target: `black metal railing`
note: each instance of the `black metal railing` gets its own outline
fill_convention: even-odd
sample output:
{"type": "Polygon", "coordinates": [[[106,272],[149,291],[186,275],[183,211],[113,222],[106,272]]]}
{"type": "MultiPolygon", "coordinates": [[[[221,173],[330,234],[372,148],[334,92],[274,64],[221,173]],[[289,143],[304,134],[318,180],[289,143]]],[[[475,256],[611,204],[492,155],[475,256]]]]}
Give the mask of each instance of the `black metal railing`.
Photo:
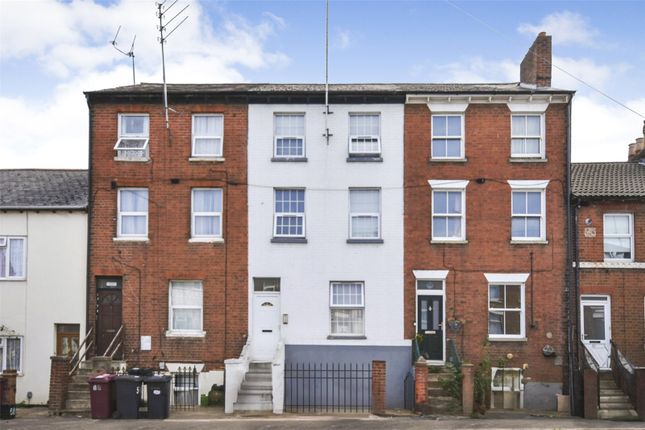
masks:
{"type": "Polygon", "coordinates": [[[633,404],[636,405],[637,396],[636,375],[633,366],[620,350],[617,344],[612,339],[611,344],[611,367],[614,380],[620,389],[627,394],[633,404]]]}
{"type": "Polygon", "coordinates": [[[597,390],[596,397],[598,408],[600,405],[600,366],[598,363],[582,342],[580,342],[579,347],[583,352],[580,359],[581,361],[580,365],[582,369],[590,369],[594,371],[596,376],[596,386],[597,390]]]}
{"type": "Polygon", "coordinates": [[[177,371],[173,373],[172,386],[173,391],[172,396],[171,405],[173,409],[185,410],[195,408],[199,403],[199,396],[198,373],[195,366],[187,366],[185,367],[180,367],[177,371]]]}
{"type": "Polygon", "coordinates": [[[368,412],[371,408],[372,372],[371,363],[286,363],[284,373],[285,393],[284,410],[290,412],[368,412]]]}
{"type": "Polygon", "coordinates": [[[406,375],[404,379],[404,407],[405,409],[414,411],[415,407],[415,369],[411,368],[406,375]]]}

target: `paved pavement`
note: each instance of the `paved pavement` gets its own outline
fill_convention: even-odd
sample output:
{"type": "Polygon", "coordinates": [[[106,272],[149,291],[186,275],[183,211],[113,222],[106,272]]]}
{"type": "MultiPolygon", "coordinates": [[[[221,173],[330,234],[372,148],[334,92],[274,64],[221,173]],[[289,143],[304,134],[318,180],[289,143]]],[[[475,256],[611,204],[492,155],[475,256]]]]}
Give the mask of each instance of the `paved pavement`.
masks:
{"type": "Polygon", "coordinates": [[[230,417],[217,413],[192,412],[188,413],[176,413],[166,420],[95,420],[78,417],[48,417],[46,410],[32,410],[27,411],[19,410],[17,419],[0,422],[0,429],[5,430],[23,429],[36,430],[50,430],[117,429],[137,430],[158,429],[185,430],[192,429],[270,430],[278,429],[299,430],[317,430],[321,429],[342,430],[356,429],[377,430],[396,429],[415,430],[490,429],[579,429],[586,428],[601,429],[645,429],[645,422],[619,422],[594,420],[566,417],[535,416],[523,413],[519,414],[488,414],[484,418],[474,419],[459,417],[424,417],[412,416],[380,417],[369,415],[306,416],[291,414],[279,416],[246,416],[230,417]]]}

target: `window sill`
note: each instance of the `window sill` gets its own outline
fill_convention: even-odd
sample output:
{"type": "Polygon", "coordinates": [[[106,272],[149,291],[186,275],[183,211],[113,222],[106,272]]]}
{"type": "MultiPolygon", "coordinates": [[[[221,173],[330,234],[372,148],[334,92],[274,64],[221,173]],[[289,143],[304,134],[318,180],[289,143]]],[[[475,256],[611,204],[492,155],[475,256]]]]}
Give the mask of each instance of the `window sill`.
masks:
{"type": "Polygon", "coordinates": [[[150,161],[150,158],[134,158],[132,159],[130,158],[114,157],[114,161],[125,162],[142,163],[146,163],[150,161]]]}
{"type": "Polygon", "coordinates": [[[308,161],[307,157],[272,157],[271,160],[273,162],[306,162],[308,161]]]}
{"type": "Polygon", "coordinates": [[[353,155],[355,156],[351,156],[347,157],[346,161],[349,162],[383,162],[383,158],[380,156],[365,156],[353,155]]]}
{"type": "Polygon", "coordinates": [[[448,240],[430,239],[430,244],[452,245],[464,245],[469,243],[468,240],[448,240]]]}
{"type": "Polygon", "coordinates": [[[275,237],[271,238],[271,243],[291,243],[306,244],[308,240],[304,237],[275,237]]]}
{"type": "Polygon", "coordinates": [[[427,161],[430,163],[448,163],[452,162],[457,163],[465,163],[469,160],[466,158],[431,158],[427,161]]]}
{"type": "Polygon", "coordinates": [[[347,239],[346,243],[351,244],[383,244],[385,240],[378,238],[380,239],[347,239]]]}
{"type": "Polygon", "coordinates": [[[205,331],[193,332],[187,332],[175,331],[167,330],[165,333],[165,337],[172,338],[204,338],[206,334],[206,332],[205,331]]]}
{"type": "Polygon", "coordinates": [[[0,278],[0,282],[17,282],[26,281],[27,279],[26,277],[22,278],[19,278],[13,277],[11,278],[0,278]]]}
{"type": "Polygon", "coordinates": [[[328,335],[327,338],[329,340],[366,340],[367,338],[366,336],[362,335],[328,335]]]}
{"type": "Polygon", "coordinates": [[[522,240],[512,239],[510,242],[511,245],[546,245],[550,242],[547,240],[522,240]]]}
{"type": "Polygon", "coordinates": [[[518,338],[508,337],[494,337],[488,336],[487,340],[491,342],[528,342],[528,339],[525,337],[518,338]]]}
{"type": "Polygon", "coordinates": [[[113,240],[115,242],[134,242],[145,243],[149,243],[149,238],[147,237],[114,237],[113,240]]]}
{"type": "Polygon", "coordinates": [[[215,244],[219,243],[223,244],[225,242],[223,238],[213,238],[203,237],[201,238],[191,238],[187,241],[190,243],[215,243],[215,244]]]}
{"type": "Polygon", "coordinates": [[[225,161],[225,158],[221,157],[213,156],[215,157],[199,156],[193,156],[188,159],[189,162],[207,162],[220,163],[225,161]]]}
{"type": "Polygon", "coordinates": [[[547,163],[548,159],[547,158],[537,157],[515,157],[511,156],[508,161],[512,163],[547,163]]]}

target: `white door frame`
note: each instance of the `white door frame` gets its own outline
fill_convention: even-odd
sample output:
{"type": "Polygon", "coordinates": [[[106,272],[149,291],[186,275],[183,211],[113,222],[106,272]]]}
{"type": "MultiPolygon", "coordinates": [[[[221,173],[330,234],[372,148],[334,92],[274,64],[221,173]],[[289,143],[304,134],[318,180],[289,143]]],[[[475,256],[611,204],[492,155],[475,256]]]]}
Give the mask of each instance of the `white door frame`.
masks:
{"type": "MultiPolygon", "coordinates": [[[[607,352],[607,359],[606,363],[599,363],[600,369],[605,370],[610,369],[611,357],[611,344],[610,342],[612,338],[611,333],[611,296],[602,294],[584,294],[580,296],[580,339],[587,351],[593,356],[593,353],[589,346],[591,342],[584,339],[585,332],[584,321],[584,306],[604,306],[605,341],[607,352]]],[[[594,342],[595,344],[602,343],[602,341],[594,342]]],[[[598,360],[594,355],[594,359],[598,360]]]]}
{"type": "Polygon", "coordinates": [[[427,360],[427,364],[441,366],[445,365],[446,359],[446,309],[445,286],[446,284],[445,279],[423,279],[419,278],[415,280],[415,288],[416,292],[415,297],[415,337],[418,332],[418,296],[441,296],[443,309],[441,322],[442,326],[443,344],[442,353],[442,360],[427,360]],[[442,282],[442,290],[418,290],[417,285],[418,281],[438,281],[442,282]]]}

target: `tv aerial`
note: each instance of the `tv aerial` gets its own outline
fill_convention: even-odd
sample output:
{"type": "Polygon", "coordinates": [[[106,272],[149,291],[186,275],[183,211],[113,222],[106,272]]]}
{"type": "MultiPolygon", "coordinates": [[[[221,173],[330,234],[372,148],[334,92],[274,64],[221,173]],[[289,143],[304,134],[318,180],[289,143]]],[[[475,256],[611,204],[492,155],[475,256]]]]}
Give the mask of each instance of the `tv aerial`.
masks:
{"type": "Polygon", "coordinates": [[[135,34],[130,48],[128,52],[121,49],[117,46],[117,39],[121,28],[120,24],[113,39],[110,43],[117,51],[131,58],[132,68],[133,85],[136,85],[135,64],[134,46],[136,41],[136,36],[135,34]]]}

